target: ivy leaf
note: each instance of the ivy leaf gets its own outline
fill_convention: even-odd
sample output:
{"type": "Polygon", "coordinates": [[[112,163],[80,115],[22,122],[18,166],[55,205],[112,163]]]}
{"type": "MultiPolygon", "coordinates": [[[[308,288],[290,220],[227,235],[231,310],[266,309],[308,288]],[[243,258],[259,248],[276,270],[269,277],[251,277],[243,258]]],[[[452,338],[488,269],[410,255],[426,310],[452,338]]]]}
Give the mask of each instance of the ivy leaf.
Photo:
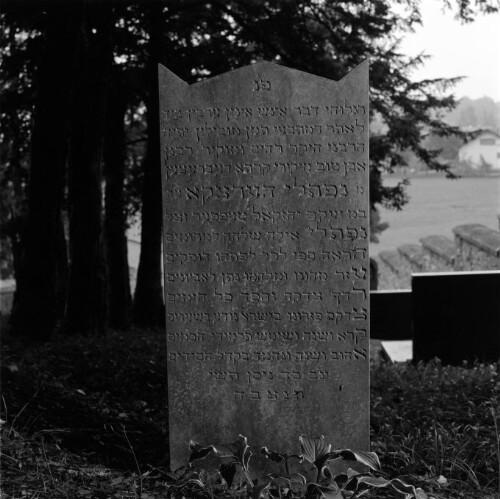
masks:
{"type": "Polygon", "coordinates": [[[221,475],[226,482],[229,489],[231,487],[236,473],[236,467],[234,463],[222,463],[219,467],[219,471],[221,475]]]}
{"type": "Polygon", "coordinates": [[[316,483],[311,483],[307,486],[306,493],[306,498],[314,498],[318,497],[326,499],[344,499],[344,496],[338,487],[334,484],[330,484],[326,486],[321,485],[316,483]]]}
{"type": "Polygon", "coordinates": [[[258,482],[252,487],[251,494],[251,498],[254,499],[260,499],[262,496],[263,492],[269,489],[272,480],[268,478],[267,480],[263,480],[262,482],[258,482]]]}
{"type": "Polygon", "coordinates": [[[279,475],[271,474],[266,476],[272,479],[272,485],[277,485],[275,486],[282,487],[285,483],[287,488],[292,488],[293,484],[304,486],[307,484],[307,479],[301,474],[296,472],[289,475],[279,475]]]}
{"type": "Polygon", "coordinates": [[[343,473],[342,473],[333,477],[333,479],[339,487],[343,487],[347,484],[349,479],[348,478],[347,474],[343,473]]]}
{"type": "Polygon", "coordinates": [[[291,483],[296,483],[302,485],[306,485],[307,481],[305,477],[301,474],[297,472],[292,474],[289,477],[291,483]]]}
{"type": "Polygon", "coordinates": [[[252,453],[247,443],[247,438],[241,435],[233,442],[223,446],[231,453],[229,454],[223,454],[219,451],[218,453],[220,457],[227,457],[232,458],[246,470],[248,469],[248,464],[252,453]]]}
{"type": "Polygon", "coordinates": [[[361,473],[351,468],[348,468],[347,472],[339,474],[333,477],[334,481],[336,482],[339,487],[347,487],[348,484],[352,479],[354,477],[363,475],[361,473]]]}
{"type": "Polygon", "coordinates": [[[174,482],[178,480],[179,478],[177,474],[172,472],[166,471],[164,474],[167,480],[167,481],[174,482]]]}
{"type": "Polygon", "coordinates": [[[405,495],[405,498],[410,499],[427,499],[427,496],[423,490],[419,488],[417,489],[412,485],[407,484],[398,478],[390,480],[390,486],[395,490],[400,493],[405,495]]]}
{"type": "Polygon", "coordinates": [[[347,472],[346,472],[349,479],[350,479],[355,476],[361,475],[361,473],[351,468],[348,468],[347,472]]]}
{"type": "Polygon", "coordinates": [[[357,480],[358,484],[362,483],[368,485],[372,487],[379,488],[387,487],[390,483],[390,480],[385,479],[381,477],[365,476],[361,476],[363,477],[358,477],[357,480]]]}
{"type": "Polygon", "coordinates": [[[310,462],[319,470],[321,470],[329,457],[330,453],[331,445],[325,443],[324,436],[310,438],[302,434],[299,438],[303,458],[310,462]]]}
{"type": "Polygon", "coordinates": [[[427,499],[427,494],[420,488],[416,488],[413,486],[406,483],[399,479],[386,480],[386,479],[379,477],[367,476],[357,477],[358,486],[362,484],[375,488],[385,488],[390,487],[400,494],[404,495],[405,499],[427,499]]]}
{"type": "Polygon", "coordinates": [[[334,477],[331,470],[328,466],[324,466],[322,470],[322,474],[325,479],[331,481],[334,477]]]}
{"type": "Polygon", "coordinates": [[[279,463],[285,461],[285,457],[281,454],[277,452],[268,450],[267,447],[262,447],[260,452],[268,459],[277,463],[279,463]]]}
{"type": "Polygon", "coordinates": [[[428,497],[427,495],[422,488],[418,487],[415,490],[416,495],[417,499],[428,499],[428,497]]]}
{"type": "Polygon", "coordinates": [[[206,458],[210,453],[217,453],[216,449],[213,445],[206,447],[204,447],[196,442],[190,439],[189,446],[190,453],[189,460],[189,464],[193,461],[206,458]]]}
{"type": "Polygon", "coordinates": [[[201,489],[205,489],[205,486],[201,480],[197,479],[189,479],[185,481],[183,481],[180,483],[173,484],[169,484],[166,486],[168,491],[168,489],[178,489],[180,489],[179,490],[190,485],[193,485],[201,489]]]}
{"type": "Polygon", "coordinates": [[[349,449],[340,450],[334,451],[329,454],[328,460],[335,459],[339,457],[345,460],[350,460],[359,462],[363,464],[376,471],[380,471],[381,467],[379,459],[376,453],[372,452],[360,451],[353,451],[349,449]]]}

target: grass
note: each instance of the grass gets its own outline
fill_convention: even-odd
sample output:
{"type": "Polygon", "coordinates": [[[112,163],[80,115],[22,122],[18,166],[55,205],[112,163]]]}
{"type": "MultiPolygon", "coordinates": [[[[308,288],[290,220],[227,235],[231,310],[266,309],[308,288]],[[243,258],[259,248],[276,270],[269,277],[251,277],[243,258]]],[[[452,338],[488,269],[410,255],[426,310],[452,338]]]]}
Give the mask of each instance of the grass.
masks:
{"type": "MultiPolygon", "coordinates": [[[[2,347],[2,421],[1,435],[2,497],[48,499],[80,497],[89,499],[130,498],[152,499],[166,497],[168,450],[165,341],[162,332],[136,331],[128,333],[110,332],[101,338],[59,337],[47,344],[28,345],[6,335],[2,347]]],[[[496,497],[499,477],[498,423],[500,414],[500,379],[498,365],[447,367],[434,361],[426,365],[396,364],[373,365],[371,376],[371,418],[372,448],[381,458],[383,468],[390,477],[398,476],[415,485],[424,488],[431,497],[483,499],[496,497]]]]}
{"type": "MultiPolygon", "coordinates": [[[[371,245],[370,254],[376,254],[384,250],[395,250],[399,245],[412,243],[418,244],[420,238],[435,234],[441,234],[453,239],[452,229],[457,226],[468,223],[479,223],[498,231],[497,211],[493,207],[498,206],[498,196],[500,181],[498,177],[461,178],[457,180],[450,180],[440,176],[429,175],[410,179],[411,183],[407,190],[411,201],[400,211],[390,210],[382,207],[380,211],[381,221],[389,223],[389,227],[380,237],[380,243],[371,245]]],[[[387,185],[395,185],[395,179],[390,179],[387,185]]]]}
{"type": "Polygon", "coordinates": [[[499,472],[498,433],[496,426],[500,418],[500,383],[498,365],[443,366],[438,362],[432,362],[425,365],[398,364],[390,366],[382,366],[372,368],[371,408],[372,449],[381,455],[383,467],[403,475],[418,477],[424,487],[441,491],[445,497],[492,497],[498,489],[499,472]]]}

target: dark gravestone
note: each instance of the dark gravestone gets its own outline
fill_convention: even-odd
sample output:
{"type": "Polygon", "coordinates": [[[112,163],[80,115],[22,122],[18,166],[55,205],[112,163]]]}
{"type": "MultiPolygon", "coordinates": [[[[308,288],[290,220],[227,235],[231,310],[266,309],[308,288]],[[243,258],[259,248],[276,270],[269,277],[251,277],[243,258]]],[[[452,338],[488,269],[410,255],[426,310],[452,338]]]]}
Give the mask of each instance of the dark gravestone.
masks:
{"type": "Polygon", "coordinates": [[[465,360],[469,361],[496,362],[500,357],[500,271],[468,272],[421,274],[414,274],[412,280],[412,294],[414,321],[413,361],[427,361],[437,357],[447,364],[460,364],[465,360]]]}
{"type": "Polygon", "coordinates": [[[363,63],[337,82],[263,61],[189,86],[165,68],[160,67],[165,289],[168,362],[171,464],[174,468],[186,462],[189,438],[207,444],[231,441],[240,433],[248,437],[255,453],[262,445],[288,452],[297,449],[299,434],[323,435],[334,447],[369,448],[368,168],[368,62],[363,63]]]}
{"type": "Polygon", "coordinates": [[[372,339],[392,341],[397,340],[413,340],[412,290],[380,290],[380,291],[370,291],[370,335],[372,339]]]}

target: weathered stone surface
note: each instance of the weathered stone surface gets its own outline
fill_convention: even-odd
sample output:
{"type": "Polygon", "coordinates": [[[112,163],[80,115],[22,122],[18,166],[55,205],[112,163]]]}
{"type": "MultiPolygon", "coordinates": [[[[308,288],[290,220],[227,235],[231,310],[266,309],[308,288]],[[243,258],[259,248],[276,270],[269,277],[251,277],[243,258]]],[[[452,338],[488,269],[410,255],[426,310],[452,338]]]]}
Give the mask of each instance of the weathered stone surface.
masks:
{"type": "Polygon", "coordinates": [[[405,276],[402,271],[402,264],[401,257],[397,251],[392,251],[388,250],[380,252],[377,259],[379,275],[379,282],[378,289],[384,290],[397,289],[405,289],[410,288],[410,280],[409,276],[405,276]]]}
{"type": "Polygon", "coordinates": [[[255,453],[263,445],[280,451],[296,450],[299,434],[323,435],[336,447],[369,449],[369,370],[368,155],[368,65],[366,61],[337,82],[262,61],[190,86],[161,66],[160,71],[160,102],[162,145],[165,289],[168,360],[171,464],[174,468],[186,462],[189,438],[207,444],[230,441],[240,433],[248,437],[255,453]]]}
{"type": "Polygon", "coordinates": [[[452,228],[455,236],[456,252],[455,266],[456,270],[493,270],[500,269],[500,232],[491,229],[479,224],[466,224],[452,228]]]}
{"type": "Polygon", "coordinates": [[[397,249],[401,257],[402,273],[409,276],[414,272],[422,272],[424,269],[424,263],[423,250],[421,246],[417,244],[405,244],[398,247],[397,249]]]}
{"type": "Polygon", "coordinates": [[[459,364],[465,360],[496,361],[500,358],[500,270],[490,272],[457,272],[451,273],[417,274],[413,276],[412,287],[412,300],[414,332],[413,361],[428,360],[438,356],[444,363],[459,364]]]}
{"type": "Polygon", "coordinates": [[[434,272],[451,271],[454,269],[455,253],[455,245],[453,241],[445,236],[439,235],[431,235],[420,239],[423,249],[423,257],[425,262],[424,266],[426,271],[434,272]]]}
{"type": "Polygon", "coordinates": [[[466,224],[453,228],[453,233],[458,237],[478,246],[491,253],[498,256],[500,252],[500,233],[482,225],[483,224],[466,224]]]}

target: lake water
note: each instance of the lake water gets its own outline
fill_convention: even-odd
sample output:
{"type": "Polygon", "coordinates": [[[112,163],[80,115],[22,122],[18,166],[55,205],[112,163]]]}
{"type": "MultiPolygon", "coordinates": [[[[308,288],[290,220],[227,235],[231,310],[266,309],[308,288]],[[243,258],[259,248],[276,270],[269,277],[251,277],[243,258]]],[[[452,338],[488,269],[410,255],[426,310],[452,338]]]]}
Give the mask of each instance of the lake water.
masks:
{"type": "MultiPolygon", "coordinates": [[[[370,245],[370,251],[373,256],[384,250],[394,250],[402,244],[414,243],[418,244],[420,238],[432,235],[444,235],[453,240],[452,229],[458,225],[470,223],[479,223],[499,231],[499,222],[497,217],[500,212],[500,177],[473,177],[451,180],[441,177],[429,175],[425,177],[417,177],[412,179],[408,191],[410,202],[399,212],[385,209],[381,209],[381,220],[389,223],[389,228],[379,236],[380,242],[370,245]]],[[[385,185],[395,185],[399,179],[389,178],[385,180],[385,185]]]]}

